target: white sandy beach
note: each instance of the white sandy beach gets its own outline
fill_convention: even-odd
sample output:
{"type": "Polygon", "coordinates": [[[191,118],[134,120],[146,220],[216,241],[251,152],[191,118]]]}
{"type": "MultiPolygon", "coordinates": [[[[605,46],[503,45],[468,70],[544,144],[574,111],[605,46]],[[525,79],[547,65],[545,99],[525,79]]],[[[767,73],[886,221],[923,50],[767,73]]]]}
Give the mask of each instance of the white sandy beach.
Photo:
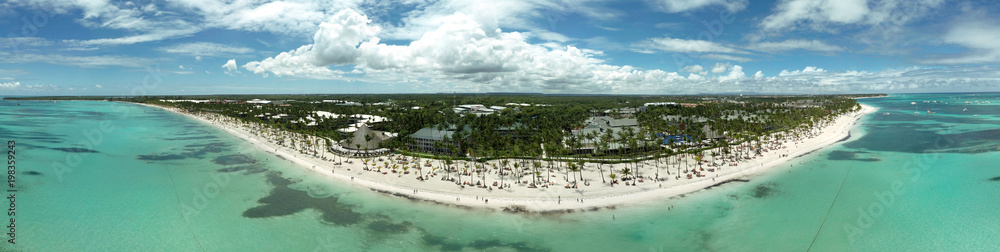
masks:
{"type": "MultiPolygon", "coordinates": [[[[374,164],[368,162],[369,171],[365,171],[365,166],[360,158],[343,159],[353,161],[338,165],[334,153],[306,154],[294,148],[277,144],[276,137],[237,122],[233,119],[213,114],[193,115],[173,108],[159,107],[209,124],[240,138],[263,150],[283,157],[335,182],[412,198],[454,205],[501,210],[515,205],[520,210],[536,212],[570,210],[586,210],[605,207],[648,203],[699,190],[727,180],[744,178],[765,170],[782,165],[800,155],[831,145],[848,136],[850,130],[862,115],[875,112],[876,108],[862,104],[861,111],[841,116],[831,123],[822,126],[817,135],[794,141],[781,142],[773,141],[769,149],[752,159],[737,161],[735,167],[730,160],[715,160],[706,155],[707,163],[723,164],[717,167],[704,166],[703,177],[676,179],[678,166],[677,157],[659,170],[662,181],[651,180],[657,170],[655,160],[642,161],[644,165],[640,173],[644,181],[627,186],[622,182],[613,186],[602,182],[598,164],[588,162],[583,170],[582,175],[589,185],[579,182],[577,188],[565,188],[573,183],[574,172],[567,178],[565,165],[555,165],[551,172],[539,169],[542,175],[550,179],[548,187],[529,188],[528,184],[532,182],[531,175],[522,176],[521,181],[526,183],[516,183],[512,175],[505,175],[502,182],[511,186],[502,189],[492,186],[481,188],[474,185],[461,186],[451,181],[442,180],[447,174],[441,168],[441,162],[424,158],[416,159],[399,155],[371,158],[383,168],[378,173],[374,164]],[[416,176],[421,172],[410,168],[409,174],[395,173],[384,166],[385,161],[401,165],[423,167],[422,172],[428,179],[419,181],[416,176]],[[426,166],[429,160],[432,166],[426,166]]],[[[486,169],[486,186],[501,181],[500,169],[486,169]]],[[[509,174],[532,171],[532,160],[511,160],[511,162],[524,162],[518,171],[507,170],[509,174]]],[[[618,175],[625,164],[604,165],[602,169],[606,180],[611,166],[618,175]]],[[[481,182],[483,174],[462,175],[462,181],[481,182]]],[[[459,160],[452,166],[462,170],[467,163],[459,160]]],[[[500,167],[500,161],[487,161],[500,167]]],[[[695,162],[692,156],[688,154],[690,164],[695,162]]],[[[458,173],[452,172],[451,176],[456,177],[458,173]]],[[[543,166],[548,166],[549,162],[543,162],[543,166]]]]}

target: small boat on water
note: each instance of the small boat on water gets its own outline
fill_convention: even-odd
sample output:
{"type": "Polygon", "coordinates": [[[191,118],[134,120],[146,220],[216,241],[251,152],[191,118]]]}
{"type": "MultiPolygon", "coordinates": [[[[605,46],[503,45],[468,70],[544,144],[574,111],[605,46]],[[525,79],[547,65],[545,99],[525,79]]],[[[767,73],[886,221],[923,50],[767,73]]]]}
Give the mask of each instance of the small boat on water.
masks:
{"type": "Polygon", "coordinates": [[[885,113],[882,114],[884,115],[890,115],[890,113],[889,112],[885,112],[885,113]]]}
{"type": "Polygon", "coordinates": [[[973,116],[973,117],[977,117],[980,115],[976,114],[974,115],[973,116]]]}
{"type": "Polygon", "coordinates": [[[967,108],[963,108],[963,112],[967,111],[967,108]]]}

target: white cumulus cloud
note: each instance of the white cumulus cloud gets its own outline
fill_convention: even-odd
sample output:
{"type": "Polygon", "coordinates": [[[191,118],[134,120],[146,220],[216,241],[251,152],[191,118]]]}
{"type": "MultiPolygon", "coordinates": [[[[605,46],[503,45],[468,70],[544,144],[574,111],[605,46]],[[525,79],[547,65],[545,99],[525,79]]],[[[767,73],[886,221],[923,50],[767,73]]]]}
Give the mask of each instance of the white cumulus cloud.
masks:
{"type": "MultiPolygon", "coordinates": [[[[260,75],[293,76],[297,78],[330,79],[368,83],[390,83],[394,85],[407,85],[416,90],[479,92],[496,91],[522,91],[556,93],[675,93],[730,92],[796,93],[851,92],[878,92],[882,90],[920,90],[912,87],[938,88],[949,85],[976,87],[998,83],[995,70],[982,70],[980,76],[961,79],[947,77],[952,71],[935,72],[922,69],[912,69],[877,72],[830,72],[812,65],[799,70],[786,70],[773,77],[766,77],[760,70],[748,77],[742,66],[729,63],[717,63],[710,69],[700,65],[690,65],[681,69],[686,75],[654,69],[641,69],[626,65],[622,66],[606,64],[599,52],[547,41],[534,45],[525,33],[504,31],[491,24],[484,25],[480,18],[462,13],[441,17],[437,26],[417,35],[411,40],[394,40],[392,44],[381,42],[387,30],[359,12],[346,9],[318,26],[311,43],[260,60],[247,62],[239,67],[260,75]],[[928,78],[913,78],[912,74],[920,74],[928,78]]],[[[708,41],[694,41],[663,38],[656,51],[710,52],[721,55],[730,52],[741,55],[750,53],[708,41]],[[691,46],[670,45],[676,41],[691,46]]],[[[222,66],[227,71],[235,71],[237,64],[233,59],[222,66]]],[[[801,47],[794,41],[785,43],[785,47],[801,47]]]]}
{"type": "MultiPolygon", "coordinates": [[[[370,24],[365,15],[346,9],[322,25],[314,37],[313,43],[260,61],[248,62],[242,67],[257,74],[273,74],[277,76],[302,76],[321,79],[345,78],[346,74],[364,74],[367,80],[393,82],[426,79],[468,84],[476,88],[503,90],[510,86],[534,90],[586,90],[601,86],[624,84],[630,79],[650,78],[652,73],[638,70],[628,66],[613,66],[600,64],[604,61],[594,58],[589,51],[570,46],[553,49],[545,46],[527,43],[524,36],[517,32],[503,32],[498,29],[487,30],[471,16],[460,14],[449,16],[447,21],[435,30],[427,32],[407,45],[390,45],[379,42],[379,27],[370,24]],[[353,66],[354,70],[331,69],[330,66],[353,66]]],[[[657,74],[663,71],[651,71],[657,74]]]]}
{"type": "Polygon", "coordinates": [[[818,68],[813,66],[808,66],[801,70],[792,70],[794,71],[782,70],[779,74],[779,76],[792,76],[806,74],[810,74],[823,73],[827,71],[822,68],[818,68]]]}
{"type": "Polygon", "coordinates": [[[237,64],[235,60],[236,59],[231,59],[221,66],[227,74],[238,73],[239,73],[237,64]]]}
{"type": "Polygon", "coordinates": [[[17,87],[21,85],[20,82],[16,81],[9,81],[7,82],[0,82],[0,88],[7,88],[12,89],[17,87]]]}
{"type": "Polygon", "coordinates": [[[729,63],[716,63],[714,67],[711,70],[712,73],[721,73],[725,72],[729,68],[731,64],[729,63]]]}
{"type": "Polygon", "coordinates": [[[32,93],[30,92],[49,90],[54,90],[58,88],[51,85],[23,85],[18,81],[8,81],[6,82],[0,82],[0,90],[8,90],[3,93],[6,94],[14,94],[22,92],[32,93]]]}
{"type": "Polygon", "coordinates": [[[731,70],[727,75],[719,76],[719,81],[724,82],[728,82],[739,81],[747,78],[744,72],[742,71],[742,67],[739,65],[732,65],[731,70]]]}
{"type": "Polygon", "coordinates": [[[686,72],[695,73],[701,72],[705,70],[704,69],[701,65],[688,65],[690,66],[685,66],[682,70],[686,72]]]}

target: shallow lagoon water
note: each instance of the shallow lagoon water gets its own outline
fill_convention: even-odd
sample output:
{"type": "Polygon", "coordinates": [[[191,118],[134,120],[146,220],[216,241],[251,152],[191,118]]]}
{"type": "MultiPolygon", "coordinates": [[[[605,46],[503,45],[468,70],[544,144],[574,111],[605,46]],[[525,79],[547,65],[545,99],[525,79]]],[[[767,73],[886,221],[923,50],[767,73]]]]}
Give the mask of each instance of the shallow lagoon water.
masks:
{"type": "Polygon", "coordinates": [[[996,94],[925,94],[861,100],[882,110],[863,119],[846,142],[825,148],[748,179],[661,201],[569,214],[513,214],[461,209],[383,195],[358,187],[331,182],[204,124],[164,111],[129,104],[101,102],[0,101],[0,137],[18,142],[18,245],[4,244],[4,250],[52,251],[101,250],[178,250],[230,251],[234,250],[427,251],[828,251],[984,250],[999,247],[1000,219],[997,215],[1000,189],[1000,133],[1000,106],[953,104],[923,104],[924,99],[944,101],[959,95],[962,101],[1000,96],[996,94]],[[114,127],[94,141],[102,121],[114,127]],[[915,100],[922,115],[913,115],[915,100]]]}

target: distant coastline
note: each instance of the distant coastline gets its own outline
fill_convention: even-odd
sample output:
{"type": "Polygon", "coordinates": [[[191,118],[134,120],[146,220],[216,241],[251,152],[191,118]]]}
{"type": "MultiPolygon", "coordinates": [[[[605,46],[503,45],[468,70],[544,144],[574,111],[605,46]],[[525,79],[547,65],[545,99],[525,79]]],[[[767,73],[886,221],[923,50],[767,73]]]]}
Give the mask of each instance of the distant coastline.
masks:
{"type": "MultiPolygon", "coordinates": [[[[560,183],[560,179],[573,181],[559,170],[550,176],[556,181],[547,187],[531,188],[507,179],[503,183],[511,186],[503,189],[478,188],[473,185],[462,187],[456,186],[454,182],[441,180],[445,172],[420,171],[425,174],[434,174],[427,180],[416,180],[414,170],[411,174],[389,173],[387,165],[382,172],[376,172],[372,163],[367,163],[371,171],[366,171],[361,158],[349,158],[343,163],[320,157],[333,157],[335,153],[309,154],[269,141],[267,137],[256,134],[251,127],[239,124],[233,119],[218,115],[205,113],[193,114],[175,108],[139,103],[134,104],[159,108],[211,125],[234,136],[242,139],[264,151],[283,158],[317,174],[338,182],[389,195],[408,199],[462,207],[512,212],[553,213],[580,211],[591,211],[627,205],[647,203],[674,197],[728,183],[745,181],[751,175],[782,165],[795,158],[839,142],[850,135],[850,130],[862,116],[875,112],[876,108],[862,104],[861,110],[843,115],[817,129],[817,134],[811,137],[774,145],[774,148],[753,159],[737,161],[735,166],[730,166],[730,161],[706,159],[707,162],[727,164],[714,168],[715,172],[705,172],[707,176],[690,179],[684,178],[676,179],[674,173],[660,177],[667,177],[666,181],[655,181],[650,174],[643,174],[644,181],[631,186],[621,184],[610,186],[602,183],[596,164],[586,164],[582,176],[588,179],[588,186],[581,182],[577,188],[566,188],[570,183],[560,183]]],[[[437,161],[419,160],[399,155],[392,155],[375,162],[381,164],[391,160],[394,164],[415,165],[437,164],[437,161]]],[[[605,176],[609,168],[618,169],[621,165],[605,164],[602,170],[605,176]]],[[[495,175],[486,175],[487,181],[499,182],[495,175]]],[[[649,161],[642,161],[647,165],[656,165],[649,161]]],[[[465,161],[460,161],[453,166],[460,166],[465,161]]],[[[688,161],[694,161],[693,157],[687,156],[688,161]]],[[[522,162],[525,160],[509,160],[513,162],[522,162]]]]}

